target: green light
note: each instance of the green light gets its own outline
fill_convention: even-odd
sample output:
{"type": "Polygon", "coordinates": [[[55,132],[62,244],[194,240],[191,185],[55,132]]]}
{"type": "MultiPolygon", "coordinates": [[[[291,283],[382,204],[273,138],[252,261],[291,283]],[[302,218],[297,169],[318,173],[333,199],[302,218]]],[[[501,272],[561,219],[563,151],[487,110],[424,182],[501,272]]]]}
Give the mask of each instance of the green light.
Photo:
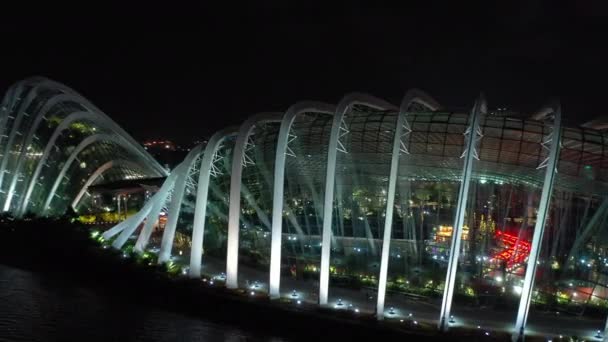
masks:
{"type": "Polygon", "coordinates": [[[480,181],[481,184],[486,184],[487,183],[487,179],[483,178],[481,178],[480,181]]]}
{"type": "Polygon", "coordinates": [[[590,165],[586,165],[585,164],[584,169],[589,170],[593,169],[592,168],[592,166],[590,165]]]}

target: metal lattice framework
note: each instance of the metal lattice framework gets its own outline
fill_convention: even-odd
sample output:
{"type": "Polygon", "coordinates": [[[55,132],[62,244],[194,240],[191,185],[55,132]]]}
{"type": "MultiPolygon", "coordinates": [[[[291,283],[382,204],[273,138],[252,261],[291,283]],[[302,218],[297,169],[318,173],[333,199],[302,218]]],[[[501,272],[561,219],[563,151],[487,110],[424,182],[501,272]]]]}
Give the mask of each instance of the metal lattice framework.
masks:
{"type": "MultiPolygon", "coordinates": [[[[559,118],[559,105],[554,105],[541,116],[530,119],[512,118],[489,114],[483,96],[478,99],[470,115],[445,110],[424,92],[413,90],[407,93],[399,109],[383,101],[364,94],[349,94],[335,107],[321,103],[303,102],[290,107],[284,115],[264,114],[253,116],[240,127],[217,132],[205,147],[196,148],[165,182],[175,192],[169,208],[168,224],[163,233],[159,258],[160,263],[174,260],[171,253],[184,189],[196,194],[192,224],[190,262],[186,268],[191,277],[200,277],[205,234],[222,229],[206,227],[212,217],[226,223],[225,282],[230,289],[244,285],[238,280],[239,256],[244,250],[239,235],[246,233],[268,241],[262,243],[268,254],[268,292],[271,298],[281,298],[281,280],[286,258],[293,258],[295,249],[305,250],[317,245],[319,278],[318,304],[336,306],[329,300],[331,255],[345,253],[347,243],[357,247],[357,241],[364,241],[378,261],[378,290],[374,312],[379,320],[394,314],[394,309],[385,312],[386,292],[391,276],[390,263],[401,256],[394,252],[395,248],[405,253],[424,253],[418,245],[403,247],[424,238],[414,231],[402,231],[403,239],[395,237],[398,220],[406,221],[413,211],[422,212],[422,207],[407,199],[410,183],[443,182],[459,190],[453,201],[453,232],[448,248],[441,309],[436,316],[440,329],[445,330],[453,323],[452,305],[463,264],[461,253],[466,229],[470,222],[480,186],[490,181],[498,187],[509,183],[510,189],[538,189],[539,193],[529,198],[539,207],[529,209],[543,215],[535,219],[532,241],[522,240],[521,245],[531,246],[527,262],[535,264],[541,254],[540,249],[549,211],[551,193],[586,192],[591,196],[602,197],[606,190],[608,169],[605,134],[591,129],[561,128],[559,118]],[[381,190],[375,197],[366,197],[367,202],[379,201],[383,219],[376,221],[360,216],[363,237],[345,236],[347,219],[355,230],[354,209],[345,208],[351,188],[354,196],[360,186],[381,190]],[[210,190],[225,200],[224,210],[209,201],[210,190]],[[592,185],[585,176],[590,167],[596,168],[592,185]],[[218,193],[222,187],[229,190],[229,197],[218,193]]],[[[153,202],[164,203],[164,197],[157,194],[138,217],[127,226],[121,224],[105,233],[107,238],[122,232],[113,244],[118,248],[141,222],[146,222],[135,249],[142,252],[149,237],[148,222],[155,221],[158,214],[153,202]]],[[[533,291],[535,267],[528,267],[522,280],[521,300],[514,335],[517,339],[524,331],[533,291]]],[[[584,231],[595,231],[605,207],[594,204],[598,211],[584,231]]],[[[511,237],[509,248],[520,245],[521,234],[511,237]]]]}
{"type": "Polygon", "coordinates": [[[27,213],[45,216],[62,214],[70,207],[77,210],[89,186],[99,181],[105,172],[123,172],[118,178],[141,178],[166,176],[167,172],[136,142],[127,133],[87,100],[68,87],[45,78],[30,78],[17,83],[8,90],[4,98],[0,118],[0,149],[2,157],[0,161],[0,203],[3,211],[20,217],[27,213]]]}
{"type": "MultiPolygon", "coordinates": [[[[264,113],[251,116],[239,127],[225,129],[213,134],[206,144],[194,147],[138,212],[102,234],[117,249],[132,245],[136,253],[156,249],[159,263],[180,263],[183,273],[195,279],[219,270],[229,289],[249,286],[254,290],[265,289],[273,300],[285,296],[315,302],[325,307],[348,308],[346,301],[372,311],[378,319],[400,317],[396,306],[402,304],[446,330],[454,324],[473,325],[471,318],[458,310],[455,298],[479,291],[477,284],[498,288],[518,306],[509,325],[515,339],[524,338],[531,309],[549,295],[559,299],[570,293],[569,303],[577,303],[581,293],[589,292],[585,304],[608,302],[608,239],[603,232],[608,222],[608,140],[602,125],[563,127],[560,105],[556,102],[528,118],[512,118],[490,112],[482,95],[469,113],[445,109],[425,93],[413,89],[406,94],[399,108],[369,95],[355,93],[345,96],[336,106],[315,102],[302,102],[289,107],[284,114],[264,113]],[[377,293],[372,306],[359,300],[332,282],[355,276],[377,293]],[[423,310],[411,301],[400,304],[393,291],[414,295],[431,291],[441,300],[423,310]],[[311,273],[318,282],[313,290],[299,283],[301,273],[311,273]],[[159,248],[151,246],[155,232],[162,231],[159,248]],[[163,229],[155,229],[160,216],[168,215],[163,229]],[[253,284],[238,274],[259,277],[253,284]],[[179,253],[174,252],[180,235],[179,253]]],[[[44,79],[29,79],[10,88],[0,107],[0,206],[20,216],[29,211],[42,215],[61,214],[69,205],[77,209],[87,196],[87,189],[115,169],[117,178],[167,176],[164,170],[105,115],[68,88],[44,79]]]]}

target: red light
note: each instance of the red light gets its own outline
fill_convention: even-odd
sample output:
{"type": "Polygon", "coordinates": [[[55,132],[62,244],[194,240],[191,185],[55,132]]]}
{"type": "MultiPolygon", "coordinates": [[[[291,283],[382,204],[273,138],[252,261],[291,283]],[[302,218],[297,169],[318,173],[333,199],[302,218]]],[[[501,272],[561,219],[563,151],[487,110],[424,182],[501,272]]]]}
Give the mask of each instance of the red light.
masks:
{"type": "Polygon", "coordinates": [[[493,256],[494,259],[507,261],[507,267],[510,268],[516,264],[520,264],[524,262],[529,255],[531,246],[529,242],[522,240],[518,240],[518,237],[514,235],[497,231],[496,233],[496,237],[501,240],[504,244],[508,246],[506,249],[497,253],[493,256]]]}

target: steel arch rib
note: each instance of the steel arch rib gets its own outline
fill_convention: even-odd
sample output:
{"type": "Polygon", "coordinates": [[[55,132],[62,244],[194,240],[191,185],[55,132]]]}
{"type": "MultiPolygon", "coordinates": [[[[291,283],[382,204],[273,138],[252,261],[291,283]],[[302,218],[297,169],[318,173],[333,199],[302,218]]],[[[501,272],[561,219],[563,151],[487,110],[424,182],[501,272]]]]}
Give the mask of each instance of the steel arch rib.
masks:
{"type": "Polygon", "coordinates": [[[393,213],[397,179],[398,175],[399,161],[402,139],[404,125],[406,124],[406,117],[409,109],[412,103],[418,103],[426,107],[430,111],[435,111],[440,108],[439,104],[433,99],[420,90],[412,89],[407,92],[402,101],[397,119],[392,148],[391,157],[391,161],[387,195],[386,207],[382,247],[377,299],[376,314],[377,318],[381,320],[384,318],[384,309],[386,290],[391,237],[392,233],[393,213]]]}
{"type": "Polygon", "coordinates": [[[281,118],[281,113],[261,113],[250,117],[240,126],[233,152],[231,170],[230,194],[228,222],[227,252],[226,267],[226,286],[229,288],[238,288],[238,258],[239,236],[239,222],[241,206],[240,199],[242,180],[243,159],[245,158],[246,147],[250,136],[256,125],[263,124],[267,122],[280,122],[281,118]]]}
{"type": "Polygon", "coordinates": [[[72,89],[60,83],[46,79],[46,82],[55,88],[73,96],[75,101],[89,110],[96,113],[105,120],[107,121],[113,130],[133,146],[144,159],[148,161],[150,167],[156,169],[161,175],[168,176],[168,171],[155,160],[151,155],[146,152],[142,146],[121,127],[117,124],[107,115],[105,113],[84,97],[72,89]]]}
{"type": "MultiPolygon", "coordinates": [[[[103,234],[104,239],[108,239],[119,233],[121,233],[112,244],[112,248],[120,249],[140,224],[154,209],[163,204],[168,193],[173,187],[177,173],[174,172],[169,175],[157,193],[152,196],[145,204],[142,209],[132,216],[121,222],[103,234]]],[[[152,220],[147,220],[146,224],[152,220]]],[[[154,223],[153,221],[150,225],[154,223]]]]}
{"type": "Polygon", "coordinates": [[[134,251],[141,254],[146,247],[149,241],[152,231],[154,225],[158,219],[160,213],[172,187],[173,187],[175,182],[173,181],[170,188],[167,191],[156,195],[158,195],[150,211],[146,217],[144,225],[137,239],[134,247],[134,251]]]}
{"type": "Polygon", "coordinates": [[[84,139],[72,152],[66,161],[54,183],[48,195],[44,204],[42,214],[46,214],[57,189],[69,168],[79,153],[91,144],[102,141],[107,141],[116,143],[118,141],[120,146],[124,147],[131,152],[135,152],[137,150],[132,145],[125,141],[121,135],[115,136],[107,134],[95,134],[84,139]]]}
{"type": "Polygon", "coordinates": [[[210,138],[206,146],[199,170],[199,176],[193,226],[189,274],[190,278],[198,278],[201,274],[201,266],[203,247],[203,242],[206,214],[206,209],[207,203],[211,168],[214,156],[222,141],[229,136],[233,135],[237,132],[237,128],[227,128],[216,133],[210,138]]]}
{"type": "MultiPolygon", "coordinates": [[[[97,112],[87,111],[78,111],[66,116],[56,128],[47,143],[45,149],[41,158],[38,162],[35,170],[29,180],[25,194],[22,198],[19,207],[18,205],[17,215],[22,216],[27,210],[29,203],[29,199],[35,187],[38,178],[42,169],[51,153],[56,141],[63,132],[73,123],[82,120],[89,120],[101,128],[103,128],[114,132],[120,134],[116,129],[117,125],[113,121],[97,112]]],[[[137,155],[141,156],[143,160],[148,160],[147,153],[141,151],[141,149],[136,146],[132,146],[135,148],[132,151],[137,155]]]]}
{"type": "MultiPolygon", "coordinates": [[[[18,216],[22,216],[27,210],[29,203],[29,199],[33,191],[43,166],[45,165],[46,161],[50,155],[51,151],[54,146],[56,141],[63,131],[69,127],[74,122],[81,120],[94,120],[98,118],[98,115],[94,113],[86,111],[82,111],[73,113],[64,118],[60,124],[55,129],[51,137],[46,145],[41,158],[38,162],[35,170],[29,180],[25,194],[22,198],[17,212],[18,216]]],[[[104,122],[100,120],[100,123],[104,122]]]]}
{"type": "MultiPolygon", "coordinates": [[[[26,79],[18,82],[11,87],[7,92],[5,96],[4,106],[6,106],[6,109],[0,117],[0,141],[1,141],[6,129],[6,119],[9,115],[9,113],[13,111],[15,103],[20,99],[20,97],[23,93],[27,94],[32,89],[26,90],[27,86],[44,81],[45,79],[37,77],[32,78],[26,79]]],[[[18,110],[22,106],[19,106],[18,110]]]]}
{"type": "Polygon", "coordinates": [[[46,79],[39,77],[33,77],[16,82],[5,94],[4,105],[6,109],[0,117],[0,142],[2,139],[2,137],[5,133],[6,125],[5,121],[9,114],[9,113],[13,111],[15,103],[20,100],[22,95],[27,94],[31,89],[26,89],[26,87],[34,84],[42,82],[47,81],[46,79]]]}
{"type": "MultiPolygon", "coordinates": [[[[147,153],[139,143],[135,140],[123,129],[101,110],[81,95],[74,90],[58,82],[44,78],[38,77],[34,77],[23,81],[36,85],[30,90],[30,92],[43,86],[46,88],[56,90],[70,96],[68,99],[74,101],[87,109],[88,111],[96,113],[110,124],[112,129],[136,148],[145,160],[149,161],[149,165],[161,174],[167,176],[168,172],[151,156],[147,153]]],[[[34,97],[34,96],[29,100],[28,105],[34,97]]],[[[25,105],[24,109],[28,107],[25,105]]]]}
{"type": "Polygon", "coordinates": [[[574,260],[577,256],[580,248],[584,242],[589,240],[590,235],[593,231],[597,231],[597,225],[601,230],[601,221],[606,214],[608,210],[608,197],[605,197],[596,211],[591,217],[585,224],[578,235],[574,240],[570,249],[565,267],[575,267],[577,261],[574,260]]]}
{"type": "Polygon", "coordinates": [[[462,174],[462,182],[459,189],[458,203],[455,218],[447,270],[441,309],[440,313],[438,326],[440,330],[448,330],[448,320],[446,320],[450,315],[455,282],[461,243],[462,228],[466,211],[472,171],[477,132],[479,125],[481,115],[486,113],[487,109],[486,103],[484,98],[481,96],[475,103],[471,115],[471,123],[469,127],[469,135],[467,139],[466,151],[462,174]]]}
{"type": "Polygon", "coordinates": [[[29,106],[30,103],[37,97],[38,91],[41,87],[50,82],[43,82],[30,89],[24,101],[20,103],[17,113],[8,136],[7,142],[2,153],[3,157],[0,163],[0,187],[1,189],[4,180],[4,176],[6,173],[6,168],[9,158],[7,158],[12,145],[20,127],[25,111],[29,106]]]}
{"type": "Polygon", "coordinates": [[[169,261],[178,220],[180,212],[187,180],[194,163],[202,151],[203,146],[199,144],[194,149],[193,148],[182,162],[188,166],[178,170],[177,169],[172,172],[180,172],[177,176],[176,183],[174,187],[174,192],[170,203],[167,221],[163,234],[158,260],[159,263],[163,263],[169,261]]]}
{"type": "MultiPolygon", "coordinates": [[[[25,109],[35,97],[35,90],[41,87],[57,90],[63,92],[53,97],[55,98],[60,95],[63,100],[68,101],[72,101],[86,108],[91,113],[95,113],[90,116],[92,121],[105,125],[107,129],[113,130],[115,132],[134,147],[134,151],[146,161],[151,169],[155,170],[161,175],[168,175],[167,171],[153,158],[128,134],[110,118],[86,99],[70,88],[57,82],[42,78],[35,77],[21,81],[21,84],[32,84],[35,86],[28,91],[28,96],[21,104],[19,109],[25,109]]],[[[42,161],[48,158],[52,146],[62,130],[69,126],[63,123],[69,118],[74,121],[78,118],[69,116],[62,121],[58,128],[56,129],[43,154],[43,158],[39,161],[33,177],[30,177],[30,181],[27,188],[26,195],[22,196],[21,203],[17,209],[17,214],[22,215],[26,212],[30,197],[41,169],[44,164],[42,161]]],[[[4,172],[0,172],[0,186],[2,183],[2,179],[4,172]]],[[[6,148],[8,149],[12,143],[12,139],[6,148]]],[[[14,123],[12,127],[17,127],[14,123]]],[[[0,165],[1,170],[3,165],[0,165]]]]}
{"type": "Polygon", "coordinates": [[[550,204],[553,187],[557,172],[557,166],[559,158],[562,131],[561,124],[561,106],[558,101],[550,105],[553,111],[554,117],[550,148],[546,168],[539,206],[536,218],[535,226],[523,284],[513,337],[513,341],[519,338],[523,340],[531,301],[537,266],[537,261],[539,256],[544,233],[545,225],[550,208],[550,204]]]}
{"type": "MultiPolygon", "coordinates": [[[[157,194],[155,194],[155,200],[146,218],[144,226],[139,235],[134,247],[134,250],[139,253],[143,252],[147,245],[152,232],[152,228],[158,219],[160,212],[168,197],[170,192],[175,186],[175,182],[182,170],[186,168],[184,164],[181,164],[176,172],[170,175],[165,183],[157,194]]],[[[129,238],[130,234],[125,237],[129,238]]]]}
{"type": "MultiPolygon", "coordinates": [[[[102,236],[105,240],[107,240],[124,231],[126,227],[131,226],[137,227],[138,224],[142,222],[146,215],[150,212],[153,201],[154,202],[156,194],[146,202],[146,203],[136,214],[126,219],[103,233],[102,236]]],[[[116,248],[120,248],[128,238],[131,235],[127,235],[122,243],[117,244],[115,240],[112,246],[116,248]]],[[[165,181],[163,185],[167,182],[165,181]]]]}
{"type": "Polygon", "coordinates": [[[117,160],[112,160],[105,163],[95,170],[87,180],[77,195],[72,202],[71,207],[75,210],[79,202],[86,192],[89,186],[106,171],[111,168],[117,166],[131,166],[129,167],[140,169],[141,166],[131,161],[122,159],[115,159],[117,160]]]}
{"type": "Polygon", "coordinates": [[[67,94],[59,94],[49,99],[44,105],[41,110],[37,112],[33,123],[29,128],[28,133],[24,142],[21,146],[21,149],[13,175],[7,194],[3,208],[3,212],[9,211],[18,177],[21,171],[22,165],[26,157],[26,153],[27,149],[31,144],[38,127],[45,116],[56,104],[66,101],[72,98],[72,96],[67,94]]]}
{"type": "Polygon", "coordinates": [[[4,132],[6,121],[11,111],[14,104],[17,100],[18,96],[23,89],[24,82],[22,81],[14,85],[9,88],[4,96],[1,106],[0,119],[0,141],[2,140],[2,136],[4,132]]]}
{"type": "MultiPolygon", "coordinates": [[[[73,91],[69,88],[62,85],[58,86],[58,83],[47,79],[35,77],[22,81],[25,83],[30,83],[34,86],[28,90],[26,98],[20,103],[17,114],[10,131],[3,155],[7,155],[14,142],[15,137],[20,127],[23,116],[27,114],[25,111],[33,101],[37,98],[39,90],[44,89],[56,90],[63,93],[73,91]]],[[[3,158],[0,164],[0,187],[2,186],[6,169],[6,165],[8,161],[8,158],[3,158]]],[[[16,178],[14,173],[12,178],[16,178]]]]}
{"type": "Polygon", "coordinates": [[[321,256],[320,277],[319,304],[323,305],[327,304],[328,298],[329,277],[332,225],[334,194],[336,166],[338,149],[338,142],[342,121],[347,113],[353,105],[362,105],[379,110],[393,110],[398,111],[398,108],[385,101],[366,94],[356,93],[352,93],[345,96],[338,105],[333,119],[328,149],[328,153],[324,199],[321,256]]]}
{"type": "Polygon", "coordinates": [[[298,114],[309,112],[333,115],[335,111],[335,106],[319,102],[300,102],[291,106],[286,112],[282,118],[277,142],[275,161],[273,193],[272,225],[271,240],[271,253],[269,283],[269,293],[271,298],[279,298],[281,255],[282,233],[282,215],[284,203],[284,184],[286,157],[288,140],[291,127],[298,114]]]}

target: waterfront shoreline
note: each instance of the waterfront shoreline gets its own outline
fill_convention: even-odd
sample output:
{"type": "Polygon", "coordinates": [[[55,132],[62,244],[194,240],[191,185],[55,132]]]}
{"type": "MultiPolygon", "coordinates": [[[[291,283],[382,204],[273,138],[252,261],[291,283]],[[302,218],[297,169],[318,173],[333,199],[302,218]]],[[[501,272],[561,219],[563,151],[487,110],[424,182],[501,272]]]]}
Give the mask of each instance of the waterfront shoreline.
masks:
{"type": "Polygon", "coordinates": [[[81,286],[101,292],[116,300],[128,301],[138,305],[150,306],[222,323],[249,330],[261,335],[270,333],[291,340],[323,340],[372,338],[376,339],[453,340],[504,340],[507,335],[495,335],[489,338],[475,331],[451,331],[447,333],[440,333],[435,330],[409,324],[398,325],[393,322],[379,322],[371,315],[360,315],[355,317],[350,313],[342,313],[306,304],[296,307],[292,304],[269,300],[265,295],[250,296],[217,285],[211,286],[200,281],[170,275],[159,266],[142,264],[133,258],[123,258],[121,252],[111,249],[103,249],[95,240],[91,239],[87,228],[73,225],[63,221],[33,221],[22,223],[13,223],[15,229],[2,229],[0,263],[34,271],[46,277],[58,277],[64,280],[68,279],[81,286]]]}

